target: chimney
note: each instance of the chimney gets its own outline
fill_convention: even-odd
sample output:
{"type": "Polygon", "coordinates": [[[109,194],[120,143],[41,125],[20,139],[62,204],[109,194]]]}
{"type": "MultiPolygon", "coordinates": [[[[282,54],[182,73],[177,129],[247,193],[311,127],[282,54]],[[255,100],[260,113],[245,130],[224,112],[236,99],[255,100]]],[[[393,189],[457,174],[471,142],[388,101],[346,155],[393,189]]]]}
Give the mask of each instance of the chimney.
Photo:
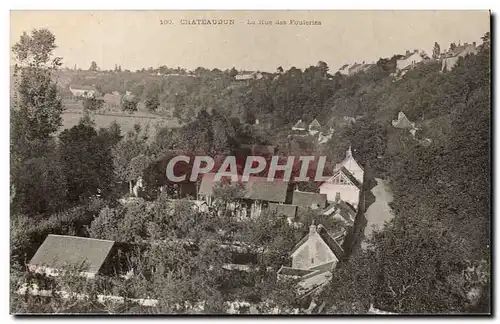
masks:
{"type": "Polygon", "coordinates": [[[410,54],[410,51],[408,50],[407,49],[405,54],[408,55],[410,54]]]}
{"type": "Polygon", "coordinates": [[[335,198],[335,202],[338,203],[340,200],[340,192],[336,192],[335,198]]]}
{"type": "Polygon", "coordinates": [[[476,47],[476,43],[475,40],[472,44],[474,48],[476,47]]]}
{"type": "Polygon", "coordinates": [[[348,150],[346,152],[346,158],[352,157],[352,154],[351,145],[350,145],[348,150]]]}
{"type": "Polygon", "coordinates": [[[317,227],[316,227],[314,219],[313,218],[312,224],[310,226],[309,234],[315,234],[317,231],[317,227]]]}

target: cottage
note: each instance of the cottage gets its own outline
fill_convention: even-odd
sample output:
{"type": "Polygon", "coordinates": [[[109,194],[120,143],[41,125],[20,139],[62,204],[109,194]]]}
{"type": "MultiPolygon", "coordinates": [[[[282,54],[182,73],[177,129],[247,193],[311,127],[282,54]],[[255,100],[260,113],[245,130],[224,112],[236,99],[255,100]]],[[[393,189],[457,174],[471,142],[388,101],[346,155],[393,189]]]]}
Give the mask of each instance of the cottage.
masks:
{"type": "Polygon", "coordinates": [[[263,78],[263,74],[261,72],[257,71],[249,71],[245,72],[241,72],[237,75],[235,76],[235,80],[239,81],[258,80],[262,79],[263,78]]]}
{"type": "Polygon", "coordinates": [[[308,128],[310,135],[314,135],[317,134],[320,130],[321,126],[317,119],[314,119],[308,127],[308,128]]]}
{"type": "Polygon", "coordinates": [[[361,191],[362,185],[345,167],[341,167],[340,169],[335,172],[335,174],[320,186],[320,193],[328,195],[327,196],[328,201],[332,202],[342,200],[350,204],[353,208],[357,210],[359,202],[361,191]]]}
{"type": "Polygon", "coordinates": [[[423,57],[425,53],[421,53],[416,48],[413,52],[407,51],[404,57],[396,61],[396,67],[398,71],[401,71],[406,69],[424,60],[424,57],[423,57]]]}
{"type": "Polygon", "coordinates": [[[29,271],[55,276],[66,267],[83,267],[81,275],[92,278],[100,271],[109,255],[115,243],[112,241],[95,239],[83,237],[70,236],[49,234],[37,251],[28,264],[29,271]]]}
{"type": "Polygon", "coordinates": [[[392,123],[393,127],[401,129],[414,129],[415,127],[415,123],[411,122],[404,113],[405,112],[400,111],[398,114],[398,118],[397,120],[393,120],[392,123]]]}
{"type": "Polygon", "coordinates": [[[326,230],[321,224],[317,226],[313,223],[309,228],[309,232],[292,250],[291,255],[291,267],[283,266],[277,272],[279,278],[292,278],[299,279],[299,292],[306,293],[323,285],[331,278],[332,271],[340,260],[344,258],[344,252],[337,239],[345,235],[344,231],[331,235],[326,230]]]}
{"type": "MultiPolygon", "coordinates": [[[[238,205],[234,207],[236,212],[244,216],[249,215],[252,217],[258,217],[263,210],[269,206],[269,203],[285,203],[289,189],[289,183],[275,179],[269,182],[266,177],[254,177],[250,176],[247,182],[241,181],[241,176],[239,176],[240,181],[238,182],[242,187],[242,192],[240,197],[235,197],[238,201],[238,205]]],[[[203,175],[198,194],[200,199],[205,200],[210,207],[214,202],[213,195],[215,186],[226,181],[230,182],[228,178],[223,178],[217,182],[215,178],[215,173],[207,173],[203,175]]]]}
{"type": "Polygon", "coordinates": [[[327,195],[325,194],[310,192],[304,192],[296,190],[293,193],[292,204],[297,206],[310,208],[315,209],[325,209],[327,202],[327,195]]]}
{"type": "Polygon", "coordinates": [[[301,119],[292,127],[292,131],[306,131],[306,127],[307,127],[306,123],[301,120],[303,119],[301,119]]]}
{"type": "Polygon", "coordinates": [[[360,184],[362,184],[364,180],[364,171],[360,164],[353,157],[351,148],[350,145],[348,149],[346,152],[346,156],[344,160],[340,163],[336,164],[335,169],[335,171],[337,171],[343,167],[345,167],[356,179],[360,184]]]}
{"type": "Polygon", "coordinates": [[[92,98],[96,96],[97,92],[98,91],[94,88],[96,87],[85,85],[70,85],[69,89],[73,96],[75,97],[92,98]]]}
{"type": "Polygon", "coordinates": [[[457,64],[460,57],[464,57],[471,54],[475,55],[478,51],[476,47],[476,43],[474,42],[471,44],[464,44],[463,46],[459,46],[445,54],[445,56],[442,61],[441,72],[447,71],[451,71],[457,64]]]}

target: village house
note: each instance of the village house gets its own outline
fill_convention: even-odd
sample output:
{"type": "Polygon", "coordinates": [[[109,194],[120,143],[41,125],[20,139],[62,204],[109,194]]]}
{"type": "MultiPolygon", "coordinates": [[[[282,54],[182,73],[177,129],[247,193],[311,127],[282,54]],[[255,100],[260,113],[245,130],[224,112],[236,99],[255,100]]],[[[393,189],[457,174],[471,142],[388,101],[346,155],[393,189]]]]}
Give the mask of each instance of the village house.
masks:
{"type": "Polygon", "coordinates": [[[352,150],[350,145],[348,149],[346,152],[346,156],[342,162],[338,163],[335,167],[335,172],[343,167],[344,167],[356,178],[358,182],[362,184],[364,181],[364,171],[360,164],[355,160],[352,154],[352,150]]]}
{"type": "Polygon", "coordinates": [[[366,71],[375,65],[374,63],[367,64],[366,65],[364,61],[362,63],[358,63],[356,62],[352,64],[345,64],[339,68],[338,72],[339,74],[348,76],[353,75],[360,72],[366,71]]]}
{"type": "Polygon", "coordinates": [[[113,263],[110,256],[115,243],[112,241],[81,237],[49,234],[34,255],[28,264],[29,271],[45,274],[51,276],[56,276],[67,267],[81,267],[81,275],[90,278],[94,278],[98,273],[101,274],[107,270],[113,263]]]}
{"type": "Polygon", "coordinates": [[[320,186],[320,193],[326,194],[329,202],[333,202],[337,201],[342,200],[350,204],[353,208],[357,210],[362,187],[362,184],[344,167],[342,167],[336,171],[335,174],[320,186]]]}
{"type": "Polygon", "coordinates": [[[97,91],[94,86],[82,85],[70,85],[69,89],[73,96],[79,98],[79,97],[88,98],[92,98],[96,96],[97,92],[97,91]]]}
{"type": "Polygon", "coordinates": [[[316,120],[318,119],[314,119],[308,126],[309,134],[313,136],[319,132],[321,127],[321,124],[316,120]]]}
{"type": "MultiPolygon", "coordinates": [[[[268,208],[270,203],[284,203],[291,200],[288,196],[291,196],[290,186],[288,182],[278,180],[268,181],[266,177],[254,177],[250,176],[248,181],[240,181],[237,183],[241,184],[242,192],[240,197],[235,197],[237,201],[236,205],[232,206],[236,214],[242,218],[249,217],[258,217],[264,209],[268,208]]],[[[215,173],[206,173],[203,176],[198,193],[198,200],[205,200],[210,207],[214,202],[214,188],[224,182],[230,183],[229,178],[224,177],[220,180],[215,180],[215,173]]],[[[242,180],[240,174],[238,179],[242,180]]]]}
{"type": "Polygon", "coordinates": [[[331,236],[321,224],[317,226],[313,223],[309,229],[309,233],[297,243],[290,253],[291,261],[291,266],[282,266],[277,273],[279,279],[286,278],[290,278],[299,279],[299,290],[302,294],[309,293],[323,285],[331,278],[333,270],[336,266],[344,257],[344,251],[341,245],[345,236],[345,231],[343,230],[331,236]]]}
{"type": "Polygon", "coordinates": [[[441,72],[450,71],[456,66],[460,57],[464,57],[468,55],[475,55],[478,51],[476,47],[476,41],[471,44],[465,43],[464,45],[458,46],[452,50],[445,54],[444,58],[442,59],[442,63],[441,72]]]}
{"type": "Polygon", "coordinates": [[[320,186],[320,194],[327,194],[327,201],[333,203],[342,200],[351,205],[357,211],[362,187],[364,179],[364,170],[352,155],[351,147],[350,146],[346,153],[346,158],[340,163],[336,164],[333,175],[320,186]]]}
{"type": "Polygon", "coordinates": [[[246,72],[241,72],[235,76],[235,80],[239,81],[258,80],[262,79],[263,78],[263,74],[261,72],[257,71],[244,71],[246,72]]]}
{"type": "Polygon", "coordinates": [[[396,120],[392,120],[392,123],[393,127],[401,129],[415,129],[415,123],[410,121],[404,113],[405,112],[400,111],[398,114],[398,119],[396,120]]]}
{"type": "Polygon", "coordinates": [[[396,67],[398,71],[401,71],[406,69],[418,63],[423,61],[426,57],[426,53],[417,49],[416,49],[412,52],[411,52],[407,50],[404,56],[400,59],[396,61],[396,67]]]}
{"type": "Polygon", "coordinates": [[[307,127],[306,123],[301,120],[303,119],[301,119],[293,126],[292,127],[292,131],[306,132],[306,127],[307,127]]]}

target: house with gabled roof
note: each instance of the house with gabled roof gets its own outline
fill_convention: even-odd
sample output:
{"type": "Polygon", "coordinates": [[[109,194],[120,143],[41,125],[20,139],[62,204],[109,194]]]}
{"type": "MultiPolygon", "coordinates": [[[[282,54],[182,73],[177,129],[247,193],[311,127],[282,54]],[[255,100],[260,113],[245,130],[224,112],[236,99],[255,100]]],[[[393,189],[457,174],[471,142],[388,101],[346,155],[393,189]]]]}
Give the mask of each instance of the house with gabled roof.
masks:
{"type": "Polygon", "coordinates": [[[314,135],[318,133],[319,132],[321,128],[321,124],[316,120],[318,119],[314,119],[309,125],[308,128],[310,135],[314,135]]]}
{"type": "Polygon", "coordinates": [[[343,161],[342,161],[335,166],[335,172],[343,167],[344,167],[356,178],[358,182],[362,184],[364,181],[364,170],[362,166],[355,160],[352,154],[352,150],[350,145],[348,149],[346,152],[346,156],[343,161]]]}
{"type": "Polygon", "coordinates": [[[424,51],[420,51],[416,49],[412,52],[411,52],[407,50],[404,56],[396,61],[396,67],[398,71],[401,71],[406,69],[426,59],[427,59],[427,57],[424,51]]]}
{"type": "Polygon", "coordinates": [[[305,122],[302,121],[302,119],[299,119],[296,124],[292,127],[292,131],[306,131],[307,126],[305,122]]]}
{"type": "Polygon", "coordinates": [[[293,278],[298,279],[299,292],[303,294],[315,289],[328,282],[337,263],[344,258],[344,251],[337,239],[344,236],[344,231],[331,235],[321,224],[316,226],[313,222],[309,229],[309,233],[296,244],[290,253],[291,261],[291,266],[282,266],[277,273],[279,278],[293,278]]]}
{"type": "Polygon", "coordinates": [[[94,86],[82,85],[70,85],[69,88],[70,91],[74,97],[81,97],[92,98],[96,96],[97,92],[96,88],[94,86]]]}
{"type": "Polygon", "coordinates": [[[67,267],[72,267],[81,268],[81,275],[90,278],[94,278],[101,270],[106,260],[109,260],[110,253],[115,243],[114,241],[104,240],[82,237],[49,234],[34,255],[28,264],[30,271],[41,273],[52,276],[56,276],[67,267]]]}
{"type": "Polygon", "coordinates": [[[401,129],[414,129],[415,127],[415,123],[410,121],[404,113],[405,112],[400,111],[398,114],[398,119],[396,120],[392,120],[392,123],[393,127],[401,129]]]}
{"type": "Polygon", "coordinates": [[[357,211],[349,204],[341,200],[335,202],[327,207],[322,211],[322,215],[329,216],[344,223],[347,226],[353,226],[356,219],[357,211]]]}
{"type": "Polygon", "coordinates": [[[361,192],[362,185],[354,176],[351,172],[350,172],[343,166],[337,170],[332,177],[331,177],[320,186],[320,193],[326,194],[329,202],[333,202],[343,200],[351,205],[357,211],[361,192]]]}
{"type": "Polygon", "coordinates": [[[464,57],[471,54],[474,55],[478,53],[475,41],[471,44],[466,43],[462,46],[458,46],[446,53],[444,58],[442,59],[442,63],[441,72],[447,71],[451,71],[457,64],[460,57],[464,57]]]}
{"type": "MultiPolygon", "coordinates": [[[[238,201],[238,206],[234,207],[243,213],[242,217],[248,215],[252,217],[257,217],[261,213],[263,209],[269,207],[269,203],[286,203],[289,190],[289,182],[283,181],[279,179],[273,179],[273,181],[268,181],[266,177],[262,177],[250,176],[248,181],[241,181],[242,176],[238,175],[239,183],[242,187],[242,191],[241,196],[236,198],[238,201]]],[[[230,178],[226,177],[219,179],[215,179],[215,173],[204,173],[199,189],[198,194],[200,200],[205,200],[209,206],[213,204],[214,200],[213,196],[215,187],[224,183],[231,183],[230,178]]]]}

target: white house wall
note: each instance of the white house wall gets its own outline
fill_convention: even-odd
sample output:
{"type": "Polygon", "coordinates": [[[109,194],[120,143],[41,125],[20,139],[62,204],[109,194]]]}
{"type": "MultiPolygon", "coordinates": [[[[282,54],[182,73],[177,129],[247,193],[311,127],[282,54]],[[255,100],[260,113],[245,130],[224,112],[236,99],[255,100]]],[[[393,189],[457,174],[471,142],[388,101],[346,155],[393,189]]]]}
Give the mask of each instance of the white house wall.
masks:
{"type": "Polygon", "coordinates": [[[356,186],[344,184],[336,184],[324,183],[320,188],[320,194],[327,194],[327,201],[331,202],[335,201],[337,193],[340,193],[340,199],[352,205],[356,210],[358,207],[360,191],[356,186]]]}
{"type": "Polygon", "coordinates": [[[334,253],[333,253],[323,240],[318,233],[313,233],[315,234],[310,234],[308,240],[301,246],[292,254],[292,268],[305,269],[309,269],[316,266],[326,263],[334,261],[338,262],[338,260],[334,253]]]}

